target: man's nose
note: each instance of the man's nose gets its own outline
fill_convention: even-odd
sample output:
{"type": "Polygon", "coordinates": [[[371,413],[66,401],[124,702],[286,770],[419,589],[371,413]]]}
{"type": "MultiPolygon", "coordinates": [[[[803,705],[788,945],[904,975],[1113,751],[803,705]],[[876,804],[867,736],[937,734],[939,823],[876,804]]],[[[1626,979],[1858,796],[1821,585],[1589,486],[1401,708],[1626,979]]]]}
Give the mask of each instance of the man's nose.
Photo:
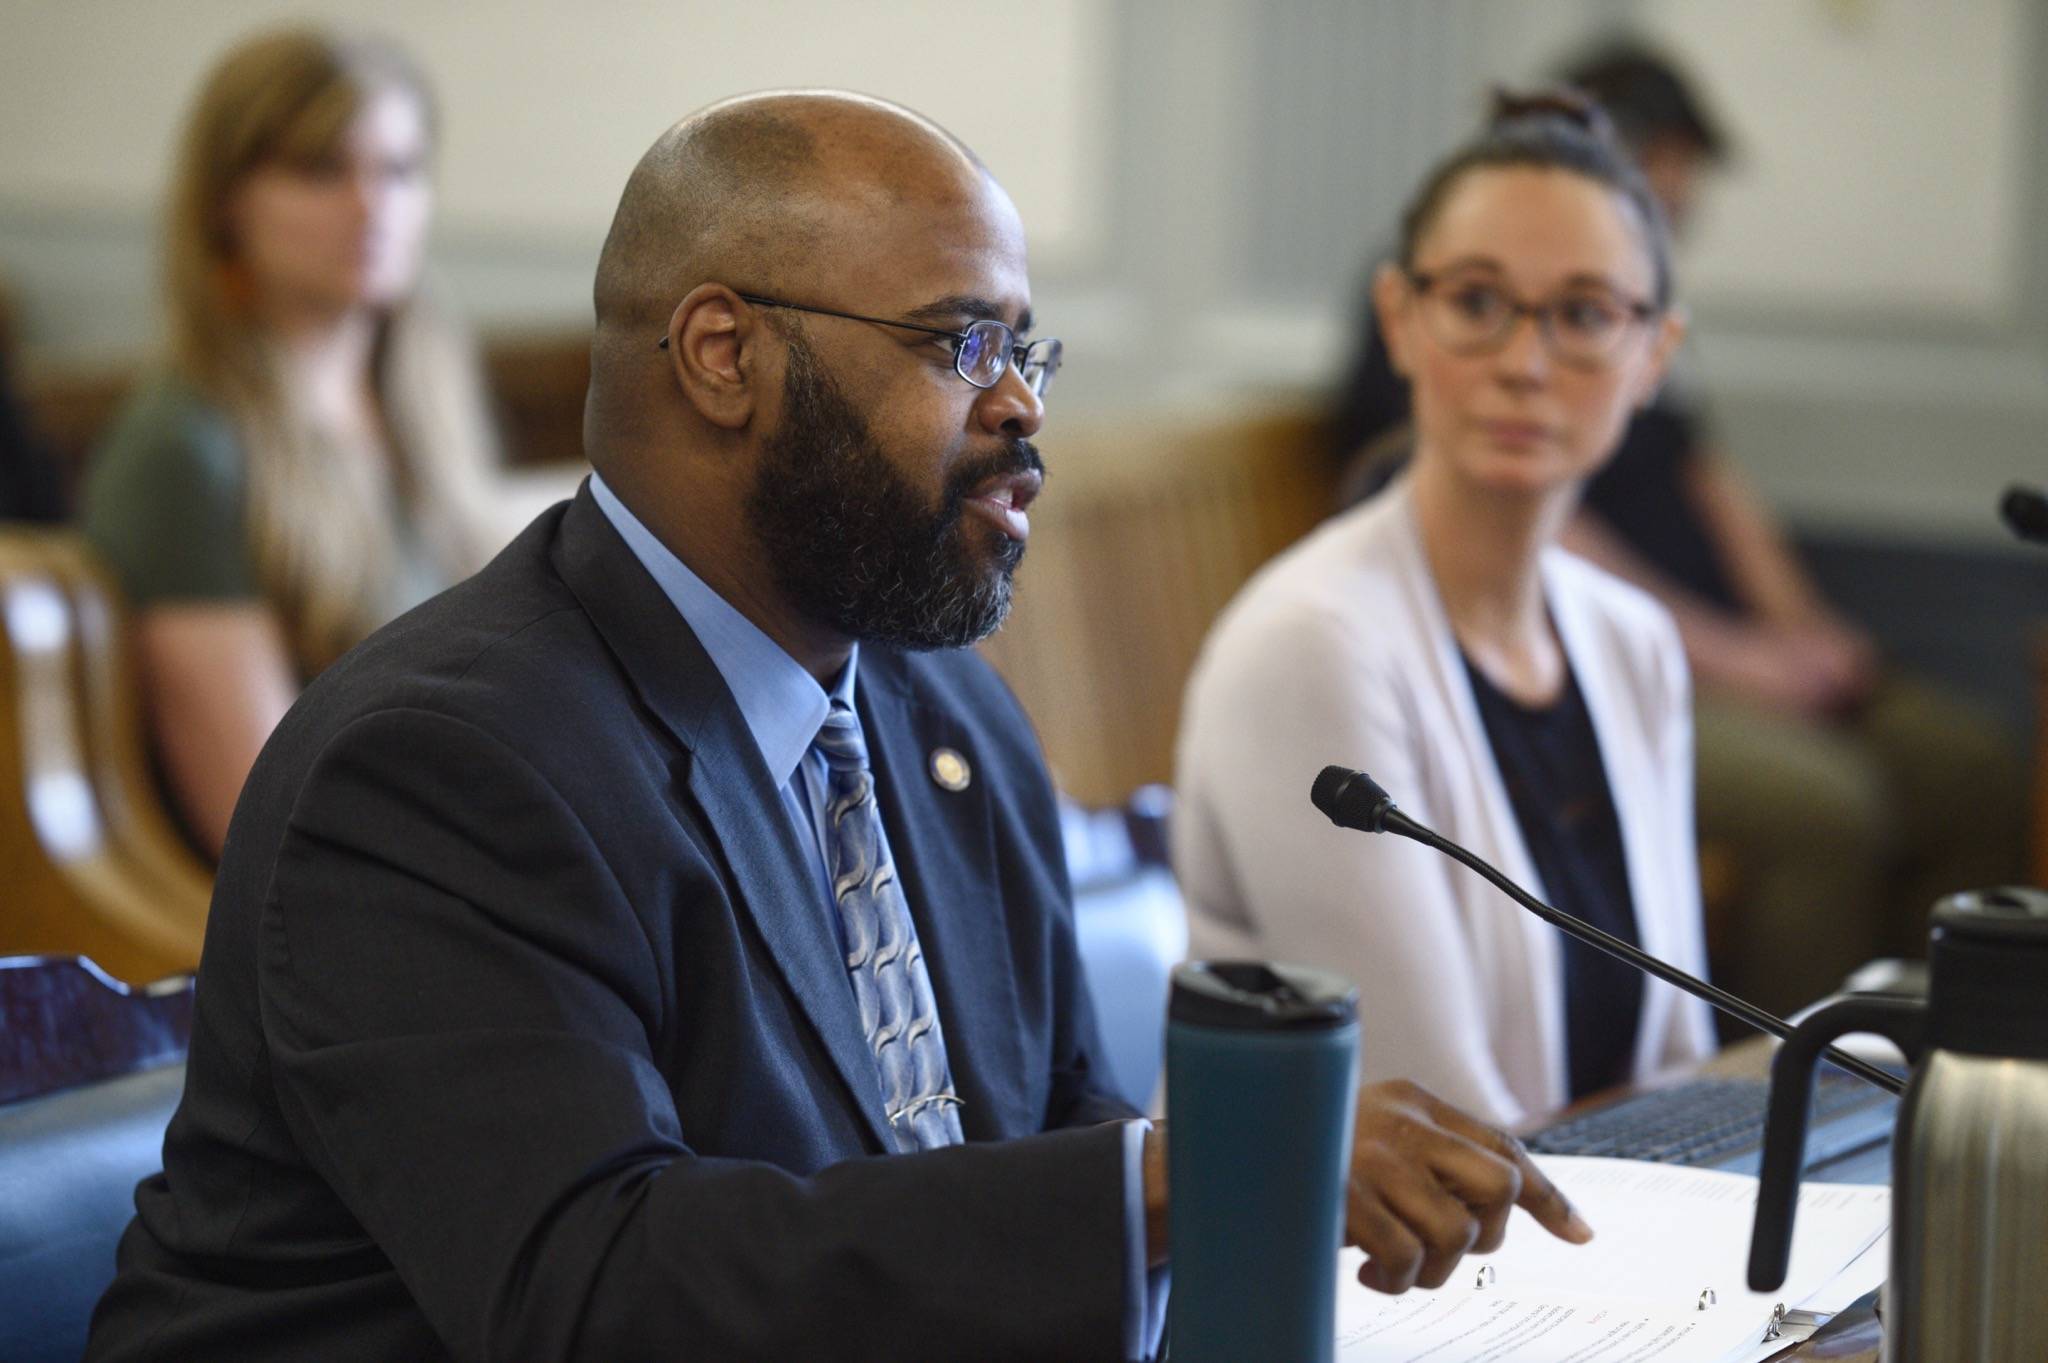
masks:
{"type": "Polygon", "coordinates": [[[1043,400],[1024,380],[1021,372],[1013,362],[1007,366],[996,384],[982,392],[976,405],[976,415],[986,431],[1006,437],[1031,438],[1041,429],[1044,412],[1043,400]]]}

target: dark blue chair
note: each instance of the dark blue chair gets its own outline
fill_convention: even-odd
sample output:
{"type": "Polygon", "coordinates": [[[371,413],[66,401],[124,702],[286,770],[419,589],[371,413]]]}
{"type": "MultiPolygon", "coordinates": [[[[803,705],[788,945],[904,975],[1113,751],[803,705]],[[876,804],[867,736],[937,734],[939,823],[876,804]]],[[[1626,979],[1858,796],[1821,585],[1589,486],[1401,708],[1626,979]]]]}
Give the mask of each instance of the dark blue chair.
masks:
{"type": "Polygon", "coordinates": [[[1172,793],[1161,785],[1141,788],[1124,808],[1092,811],[1071,804],[1062,808],[1062,830],[1074,895],[1077,942],[1101,1034],[1109,1080],[1119,1095],[1140,1109],[1153,1110],[1163,1067],[1163,1039],[1171,970],[1187,953],[1185,907],[1168,863],[1167,830],[1172,793]]]}
{"type": "Polygon", "coordinates": [[[12,1363],[75,1363],[84,1350],[92,1309],[114,1275],[114,1249],[131,1216],[136,1183],[160,1169],[164,1130],[181,1096],[194,981],[186,975],[140,989],[123,986],[80,957],[0,957],[0,1358],[12,1363]]]}

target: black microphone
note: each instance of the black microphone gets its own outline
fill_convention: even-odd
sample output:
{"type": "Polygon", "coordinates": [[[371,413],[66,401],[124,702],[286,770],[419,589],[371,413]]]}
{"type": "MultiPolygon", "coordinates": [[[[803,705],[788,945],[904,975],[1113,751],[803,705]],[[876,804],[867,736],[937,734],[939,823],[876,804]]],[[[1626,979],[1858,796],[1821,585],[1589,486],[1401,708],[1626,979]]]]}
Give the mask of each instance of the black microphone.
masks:
{"type": "MultiPolygon", "coordinates": [[[[1592,925],[1543,903],[1478,856],[1401,813],[1388,793],[1365,773],[1333,765],[1325,767],[1315,780],[1310,799],[1336,826],[1368,832],[1397,834],[1429,846],[1476,872],[1532,913],[1571,936],[1699,998],[1759,1030],[1785,1040],[1794,1030],[1788,1023],[1734,995],[1669,964],[1592,925]]],[[[1893,1094],[1903,1093],[1904,1079],[1831,1046],[1821,1053],[1826,1060],[1893,1094]]]]}
{"type": "Polygon", "coordinates": [[[2021,538],[2037,543],[2048,543],[2048,495],[2037,489],[2017,484],[2008,487],[2002,498],[2000,506],[2002,516],[2009,528],[2021,538]]]}

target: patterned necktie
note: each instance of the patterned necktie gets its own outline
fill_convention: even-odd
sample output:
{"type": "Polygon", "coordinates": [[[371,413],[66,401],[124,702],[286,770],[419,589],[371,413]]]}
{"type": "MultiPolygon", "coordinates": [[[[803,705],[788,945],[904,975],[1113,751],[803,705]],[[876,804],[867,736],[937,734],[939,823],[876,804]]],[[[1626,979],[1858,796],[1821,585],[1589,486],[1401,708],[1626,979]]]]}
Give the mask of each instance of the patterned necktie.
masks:
{"type": "Polygon", "coordinates": [[[930,981],[880,821],[863,735],[856,714],[835,700],[815,742],[830,771],[825,851],[846,944],[846,961],[867,1042],[875,1056],[891,1131],[900,1152],[959,1144],[963,1138],[930,981]]]}

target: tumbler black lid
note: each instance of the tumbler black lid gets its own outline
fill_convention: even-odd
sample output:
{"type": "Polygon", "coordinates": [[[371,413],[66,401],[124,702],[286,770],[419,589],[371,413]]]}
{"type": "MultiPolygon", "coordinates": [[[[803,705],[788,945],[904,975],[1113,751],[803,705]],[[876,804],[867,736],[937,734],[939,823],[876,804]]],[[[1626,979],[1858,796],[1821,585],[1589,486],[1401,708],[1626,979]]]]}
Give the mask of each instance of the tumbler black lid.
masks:
{"type": "Polygon", "coordinates": [[[1952,895],[1936,904],[1931,918],[1929,1007],[1927,1041],[1932,1047],[1981,1055],[2048,1059],[2048,893],[2028,888],[2006,887],[1952,895]]]}
{"type": "Polygon", "coordinates": [[[1347,1025],[1355,1021],[1357,990],[1347,979],[1329,972],[1283,964],[1254,961],[1192,961],[1177,966],[1173,973],[1169,1016],[1172,1021],[1212,1027],[1257,1030],[1328,1029],[1347,1025]]]}

